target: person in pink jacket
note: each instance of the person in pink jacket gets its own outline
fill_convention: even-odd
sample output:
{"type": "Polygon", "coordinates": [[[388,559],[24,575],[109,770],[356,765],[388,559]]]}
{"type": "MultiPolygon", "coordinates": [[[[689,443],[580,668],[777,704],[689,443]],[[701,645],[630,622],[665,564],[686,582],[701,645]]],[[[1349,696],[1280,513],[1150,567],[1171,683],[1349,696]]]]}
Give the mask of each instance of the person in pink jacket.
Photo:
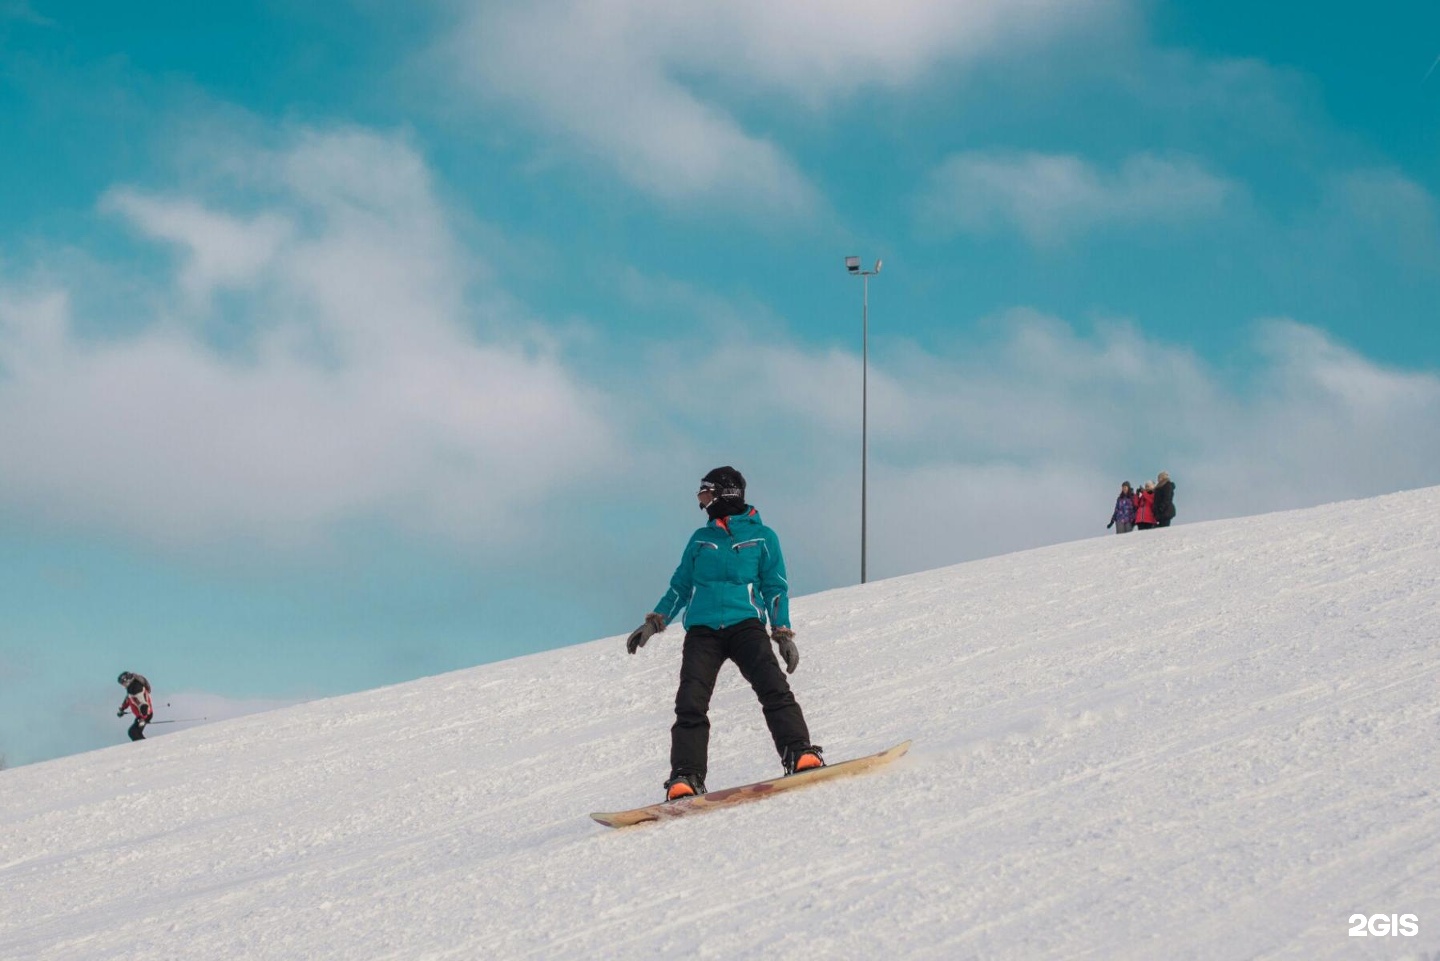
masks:
{"type": "Polygon", "coordinates": [[[1147,482],[1136,495],[1136,527],[1142,530],[1156,528],[1156,518],[1154,510],[1154,484],[1147,482]]]}

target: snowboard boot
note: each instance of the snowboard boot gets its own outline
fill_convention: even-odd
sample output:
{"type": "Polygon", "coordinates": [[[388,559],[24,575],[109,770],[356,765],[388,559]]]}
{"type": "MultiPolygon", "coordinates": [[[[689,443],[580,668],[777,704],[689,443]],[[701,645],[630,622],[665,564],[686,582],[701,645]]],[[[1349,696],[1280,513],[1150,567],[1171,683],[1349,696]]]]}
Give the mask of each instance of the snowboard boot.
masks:
{"type": "Polygon", "coordinates": [[[810,745],[797,748],[793,747],[787,749],[782,759],[786,776],[825,766],[821,747],[817,745],[810,745]]]}
{"type": "Polygon", "coordinates": [[[697,775],[685,773],[675,773],[664,785],[667,801],[673,801],[705,794],[706,790],[703,779],[697,775]]]}

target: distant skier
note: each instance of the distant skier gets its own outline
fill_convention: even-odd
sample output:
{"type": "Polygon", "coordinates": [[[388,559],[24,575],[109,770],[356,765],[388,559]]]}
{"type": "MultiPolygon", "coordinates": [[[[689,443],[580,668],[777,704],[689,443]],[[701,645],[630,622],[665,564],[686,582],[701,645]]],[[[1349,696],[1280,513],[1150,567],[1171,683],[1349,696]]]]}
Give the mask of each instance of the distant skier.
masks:
{"type": "Polygon", "coordinates": [[[664,786],[667,801],[705,793],[710,725],[707,713],[719,671],[727,659],[734,662],[761,702],[766,722],[786,775],[825,765],[821,747],[811,744],[805,718],[769,645],[773,639],[786,663],[786,673],[794,673],[800,659],[789,620],[786,569],[778,538],[745,500],[745,479],[736,469],[726,466],[706,473],[697,492],[699,506],[711,520],[692,534],[665,595],[627,640],[627,650],[633,654],[685,607],[685,636],[672,730],[671,773],[664,786]],[[772,627],[767,638],[765,621],[772,627]]]}
{"type": "Polygon", "coordinates": [[[120,674],[117,679],[119,684],[126,688],[126,697],[117,712],[117,717],[123,717],[128,710],[136,718],[127,732],[132,742],[144,739],[144,728],[153,718],[153,706],[150,684],[144,676],[127,671],[120,674]]]}

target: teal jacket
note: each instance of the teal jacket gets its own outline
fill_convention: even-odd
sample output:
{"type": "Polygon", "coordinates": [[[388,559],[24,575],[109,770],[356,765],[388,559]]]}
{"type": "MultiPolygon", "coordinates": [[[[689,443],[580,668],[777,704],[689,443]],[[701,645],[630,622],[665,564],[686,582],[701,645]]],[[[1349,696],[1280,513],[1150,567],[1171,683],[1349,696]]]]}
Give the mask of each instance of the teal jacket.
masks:
{"type": "Polygon", "coordinates": [[[789,627],[788,584],[784,560],[776,533],[762,523],[758,512],[748,505],[744,513],[713,520],[693,533],[670,583],[669,589],[654,609],[669,623],[681,608],[686,608],[684,627],[698,626],[722,629],[753,617],[773,627],[789,627]]]}

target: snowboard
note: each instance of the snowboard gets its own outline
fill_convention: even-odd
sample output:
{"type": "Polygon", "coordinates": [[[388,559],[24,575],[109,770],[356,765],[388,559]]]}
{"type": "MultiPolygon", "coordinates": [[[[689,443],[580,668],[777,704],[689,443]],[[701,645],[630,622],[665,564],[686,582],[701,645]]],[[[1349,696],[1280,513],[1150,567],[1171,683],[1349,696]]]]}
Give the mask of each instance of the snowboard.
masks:
{"type": "Polygon", "coordinates": [[[762,799],[781,792],[803,787],[827,780],[861,773],[892,762],[905,754],[912,742],[907,740],[882,752],[746,785],[716,791],[675,801],[666,801],[626,811],[591,813],[592,819],[608,827],[617,828],[655,821],[667,820],[716,808],[762,799]]]}

